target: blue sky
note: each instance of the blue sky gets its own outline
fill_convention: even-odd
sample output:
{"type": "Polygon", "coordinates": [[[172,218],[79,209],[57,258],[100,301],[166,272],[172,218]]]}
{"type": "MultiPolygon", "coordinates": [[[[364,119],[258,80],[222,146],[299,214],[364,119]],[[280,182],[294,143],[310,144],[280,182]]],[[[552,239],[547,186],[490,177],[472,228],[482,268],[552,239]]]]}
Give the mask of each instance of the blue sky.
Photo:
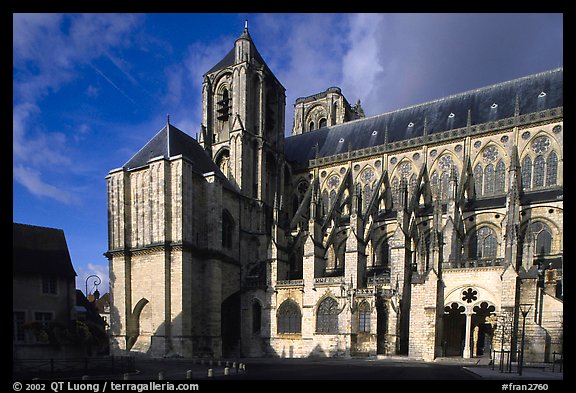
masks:
{"type": "Polygon", "coordinates": [[[360,99],[367,116],[373,115],[557,67],[563,65],[563,14],[308,14],[13,14],[13,222],[64,229],[77,277],[77,287],[84,290],[86,276],[97,273],[102,279],[101,294],[108,290],[108,263],[103,254],[107,249],[107,214],[105,177],[109,170],[123,166],[164,124],[169,113],[171,123],[192,136],[200,130],[202,75],[221,59],[232,47],[248,19],[250,33],[260,53],[286,89],[286,135],[290,135],[294,99],[322,91],[331,86],[339,86],[350,103],[360,99]]]}

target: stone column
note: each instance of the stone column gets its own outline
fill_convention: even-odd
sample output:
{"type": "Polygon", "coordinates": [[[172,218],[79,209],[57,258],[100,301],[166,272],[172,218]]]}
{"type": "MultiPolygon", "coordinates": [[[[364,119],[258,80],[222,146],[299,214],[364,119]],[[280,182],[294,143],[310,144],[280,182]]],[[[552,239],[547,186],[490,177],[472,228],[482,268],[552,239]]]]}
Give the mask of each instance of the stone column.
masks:
{"type": "Polygon", "coordinates": [[[466,310],[466,322],[465,343],[463,355],[463,358],[471,358],[472,354],[471,353],[471,348],[470,344],[471,338],[471,324],[472,314],[473,314],[472,310],[466,310]]]}

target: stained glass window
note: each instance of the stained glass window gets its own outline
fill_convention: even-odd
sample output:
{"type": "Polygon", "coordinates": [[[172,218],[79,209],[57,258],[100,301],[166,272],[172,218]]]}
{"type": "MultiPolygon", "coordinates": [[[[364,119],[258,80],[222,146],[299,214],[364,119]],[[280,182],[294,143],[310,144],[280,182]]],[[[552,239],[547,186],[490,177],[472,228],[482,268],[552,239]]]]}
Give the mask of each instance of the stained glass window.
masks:
{"type": "Polygon", "coordinates": [[[331,190],[333,191],[330,191],[329,202],[329,208],[330,210],[335,203],[336,201],[337,194],[335,190],[331,190]]]}
{"type": "Polygon", "coordinates": [[[540,187],[544,186],[544,175],[545,161],[543,157],[544,156],[538,155],[534,161],[533,187],[540,187]]]}
{"type": "Polygon", "coordinates": [[[480,227],[471,237],[469,243],[469,258],[487,258],[496,257],[498,253],[498,244],[496,236],[494,230],[488,227],[480,227]]]}
{"type": "Polygon", "coordinates": [[[373,192],[372,191],[372,187],[368,184],[367,183],[364,187],[362,198],[362,210],[365,214],[367,210],[371,201],[373,192]]]}
{"type": "Polygon", "coordinates": [[[526,155],[522,161],[521,167],[522,179],[522,185],[524,189],[530,189],[531,187],[532,169],[532,162],[530,157],[526,155]]]}
{"type": "Polygon", "coordinates": [[[291,300],[285,300],[280,306],[278,310],[277,317],[277,333],[301,333],[301,315],[299,306],[295,302],[291,300]]]}
{"type": "Polygon", "coordinates": [[[449,173],[446,171],[442,173],[441,178],[440,186],[441,188],[441,199],[442,201],[446,201],[448,200],[449,192],[449,173]]]}
{"type": "Polygon", "coordinates": [[[363,301],[359,306],[358,310],[359,314],[359,331],[369,333],[370,331],[370,307],[368,303],[369,302],[363,301]]]}
{"type": "Polygon", "coordinates": [[[489,164],[485,166],[484,177],[484,194],[486,195],[490,195],[494,193],[494,168],[493,164],[489,164]]]}
{"type": "Polygon", "coordinates": [[[556,185],[557,181],[558,164],[558,160],[557,156],[553,150],[549,155],[547,159],[546,176],[546,186],[552,186],[556,185]]]}
{"type": "Polygon", "coordinates": [[[329,206],[329,199],[327,190],[324,190],[322,194],[322,215],[324,216],[328,214],[329,206]]]}
{"type": "Polygon", "coordinates": [[[390,266],[389,265],[389,250],[388,239],[384,239],[381,243],[379,248],[379,252],[377,257],[376,260],[376,265],[386,267],[390,266]]]}
{"type": "Polygon", "coordinates": [[[482,195],[483,175],[483,169],[481,165],[477,164],[474,169],[474,177],[475,191],[477,196],[481,196],[482,195]]]}
{"type": "Polygon", "coordinates": [[[552,236],[550,228],[545,224],[539,221],[531,223],[531,230],[534,237],[535,243],[535,255],[545,255],[551,253],[552,240],[552,236]]]}
{"type": "Polygon", "coordinates": [[[506,167],[503,161],[501,159],[496,166],[495,181],[495,193],[502,193],[506,190],[505,189],[506,167]]]}
{"type": "Polygon", "coordinates": [[[393,205],[396,209],[398,207],[399,203],[399,183],[397,178],[395,177],[392,181],[391,192],[392,190],[392,199],[393,205]]]}
{"type": "Polygon", "coordinates": [[[322,301],[318,307],[317,316],[316,333],[338,333],[338,315],[340,311],[338,305],[337,301],[330,296],[322,301]]]}
{"type": "Polygon", "coordinates": [[[436,198],[440,197],[439,196],[439,186],[438,173],[435,171],[434,171],[430,179],[431,188],[433,197],[436,198]]]}
{"type": "Polygon", "coordinates": [[[410,186],[409,191],[410,199],[415,195],[417,188],[417,179],[416,174],[412,174],[410,178],[410,186]]]}

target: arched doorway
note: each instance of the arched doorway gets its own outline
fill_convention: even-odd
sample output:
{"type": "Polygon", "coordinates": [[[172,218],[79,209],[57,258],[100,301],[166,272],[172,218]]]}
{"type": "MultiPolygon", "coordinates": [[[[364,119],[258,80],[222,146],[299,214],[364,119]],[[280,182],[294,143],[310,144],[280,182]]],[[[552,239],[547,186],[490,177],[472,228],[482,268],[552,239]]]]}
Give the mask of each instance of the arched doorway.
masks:
{"type": "Polygon", "coordinates": [[[464,348],[465,338],[466,322],[465,307],[457,302],[454,302],[444,308],[444,332],[442,346],[443,356],[462,356],[464,348]]]}
{"type": "Polygon", "coordinates": [[[240,296],[240,292],[236,292],[225,300],[221,305],[221,325],[222,347],[222,355],[226,357],[239,356],[240,346],[240,313],[241,307],[240,296]]]}
{"type": "Polygon", "coordinates": [[[377,318],[376,322],[377,340],[377,354],[386,354],[386,336],[387,324],[386,307],[384,299],[379,296],[376,301],[376,306],[377,318]]]}
{"type": "Polygon", "coordinates": [[[492,325],[487,322],[486,318],[494,313],[495,307],[487,302],[481,302],[480,304],[473,307],[472,324],[473,328],[472,341],[472,356],[489,356],[491,351],[491,347],[493,332],[492,325]]]}

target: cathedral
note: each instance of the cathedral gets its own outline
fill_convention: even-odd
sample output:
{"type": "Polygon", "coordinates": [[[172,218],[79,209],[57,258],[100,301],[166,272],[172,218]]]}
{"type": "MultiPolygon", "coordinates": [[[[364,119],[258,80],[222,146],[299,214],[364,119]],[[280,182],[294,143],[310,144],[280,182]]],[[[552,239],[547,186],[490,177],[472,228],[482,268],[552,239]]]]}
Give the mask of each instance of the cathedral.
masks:
{"type": "Polygon", "coordinates": [[[450,356],[467,358],[490,355],[493,350],[517,352],[525,335],[525,360],[547,361],[563,347],[563,68],[559,68],[366,118],[359,101],[351,105],[337,86],[295,101],[292,135],[285,138],[285,90],[257,50],[246,26],[229,52],[202,77],[202,126],[195,139],[167,122],[128,162],[107,174],[108,224],[108,251],[111,291],[111,345],[113,353],[139,353],[154,356],[212,357],[334,357],[403,355],[426,360],[450,356]]]}

